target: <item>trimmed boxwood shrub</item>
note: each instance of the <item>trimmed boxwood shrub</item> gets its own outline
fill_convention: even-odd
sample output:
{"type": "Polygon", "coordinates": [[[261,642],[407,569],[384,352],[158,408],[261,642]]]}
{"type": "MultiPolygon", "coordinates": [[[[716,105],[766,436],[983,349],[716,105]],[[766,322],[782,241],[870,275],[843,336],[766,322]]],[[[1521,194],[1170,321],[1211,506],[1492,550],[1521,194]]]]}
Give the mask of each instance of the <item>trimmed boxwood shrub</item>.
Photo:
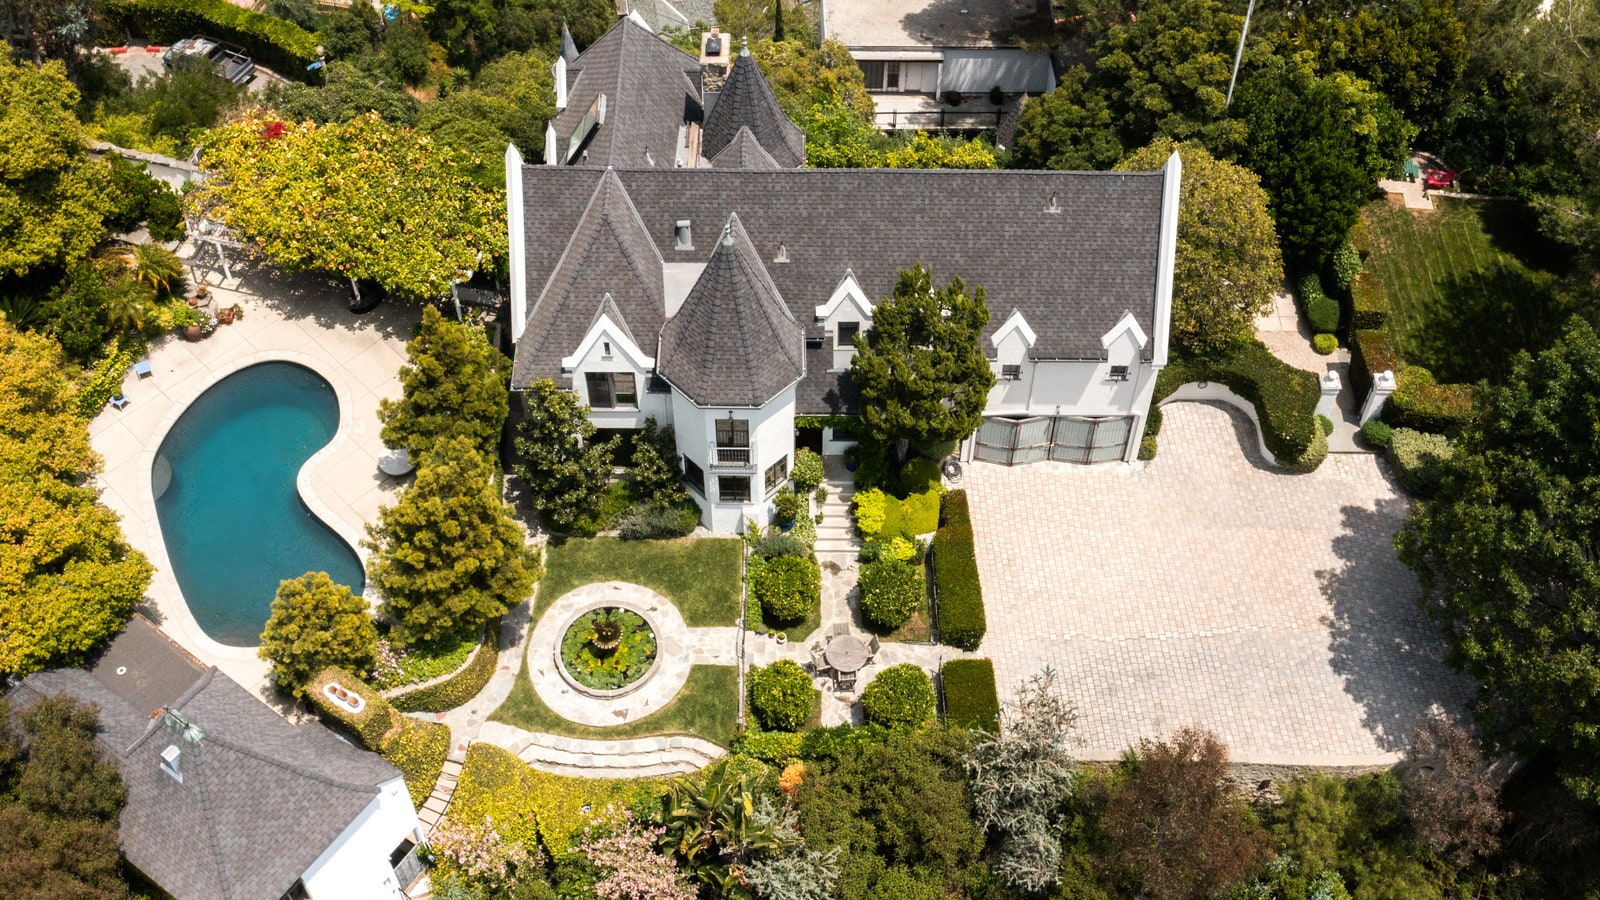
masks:
{"type": "Polygon", "coordinates": [[[1472,390],[1469,385],[1453,384],[1438,385],[1431,372],[1421,366],[1404,366],[1396,375],[1396,390],[1389,399],[1385,417],[1393,426],[1433,433],[1444,433],[1452,431],[1466,422],[1472,415],[1472,390]]]}
{"type": "Polygon", "coordinates": [[[861,700],[867,721],[887,728],[914,727],[926,724],[934,715],[936,699],[931,680],[921,668],[911,663],[903,663],[885,669],[876,676],[863,692],[861,700]]]}
{"type": "Polygon", "coordinates": [[[1356,277],[1351,284],[1352,318],[1351,325],[1352,329],[1370,330],[1382,328],[1389,315],[1387,297],[1383,294],[1380,282],[1369,274],[1363,274],[1356,277]]]}
{"type": "Polygon", "coordinates": [[[986,621],[971,524],[965,523],[952,523],[940,529],[934,538],[932,553],[936,595],[936,610],[939,638],[943,643],[967,650],[977,649],[986,632],[986,621]]]}
{"type": "Polygon", "coordinates": [[[1385,332],[1374,330],[1362,330],[1353,332],[1349,345],[1351,358],[1350,367],[1350,380],[1358,402],[1363,402],[1371,388],[1374,375],[1383,371],[1400,372],[1401,363],[1390,338],[1385,332]]]}
{"type": "Polygon", "coordinates": [[[1316,334],[1313,338],[1313,348],[1316,353],[1320,355],[1332,355],[1338,348],[1338,341],[1336,336],[1332,334],[1316,334]]]}
{"type": "Polygon", "coordinates": [[[899,627],[920,607],[926,595],[926,581],[921,567],[889,556],[885,556],[862,565],[859,580],[861,609],[867,621],[878,628],[888,630],[899,627]]]}
{"type": "Polygon", "coordinates": [[[392,697],[389,702],[396,708],[405,712],[443,712],[465,704],[478,694],[489,681],[497,668],[498,656],[498,621],[492,621],[486,629],[487,638],[476,650],[466,666],[449,679],[439,683],[392,697]]]}
{"type": "Polygon", "coordinates": [[[309,683],[306,694],[321,717],[334,723],[337,728],[356,738],[366,749],[377,751],[383,744],[383,739],[400,719],[387,700],[378,692],[344,669],[330,667],[317,674],[309,683]],[[340,686],[357,694],[366,701],[361,713],[353,713],[333,703],[322,691],[329,682],[336,682],[340,686]]]}
{"type": "Polygon", "coordinates": [[[966,659],[945,661],[940,671],[940,680],[944,701],[946,723],[952,726],[973,729],[998,730],[1000,710],[992,661],[985,659],[966,659]]]}
{"type": "Polygon", "coordinates": [[[1444,435],[1423,433],[1407,428],[1395,428],[1385,453],[1398,479],[1410,494],[1424,498],[1432,497],[1437,490],[1440,476],[1440,464],[1452,455],[1453,447],[1444,435]]]}
{"type": "Polygon", "coordinates": [[[401,728],[395,730],[378,753],[381,757],[401,771],[414,806],[420,808],[433,791],[451,747],[451,731],[446,725],[405,718],[401,728]]]}
{"type": "Polygon", "coordinates": [[[798,493],[810,492],[823,482],[825,475],[824,463],[821,456],[808,448],[799,448],[795,453],[790,476],[798,493]]]}
{"type": "Polygon", "coordinates": [[[1152,438],[1158,436],[1162,426],[1163,418],[1161,407],[1152,403],[1146,416],[1145,437],[1152,438]]]}
{"type": "Polygon", "coordinates": [[[1313,333],[1318,334],[1330,334],[1338,330],[1340,312],[1338,302],[1327,296],[1323,288],[1319,275],[1315,273],[1310,273],[1303,277],[1299,285],[1300,298],[1313,333]]]}
{"type": "Polygon", "coordinates": [[[1364,423],[1361,427],[1362,436],[1372,446],[1380,448],[1387,448],[1392,440],[1393,428],[1378,418],[1373,418],[1364,423]]]}
{"type": "Polygon", "coordinates": [[[938,465],[935,461],[922,458],[914,458],[907,461],[900,473],[900,487],[907,495],[926,492],[937,487],[942,483],[938,465]]]}
{"type": "Polygon", "coordinates": [[[289,79],[312,80],[306,66],[317,59],[318,36],[290,22],[240,7],[223,0],[108,0],[100,7],[107,18],[120,24],[128,24],[155,43],[166,44],[199,34],[240,45],[260,64],[289,79]]]}
{"type": "MultiPolygon", "coordinates": [[[[1314,459],[1320,465],[1315,446],[1320,434],[1313,417],[1320,395],[1317,374],[1291,366],[1275,357],[1258,339],[1242,340],[1226,353],[1202,358],[1196,357],[1173,358],[1158,377],[1153,403],[1159,403],[1183,384],[1191,382],[1218,382],[1254,405],[1262,427],[1264,442],[1281,466],[1295,470],[1314,459]]],[[[1325,437],[1321,453],[1326,456],[1325,437]]]]}
{"type": "Polygon", "coordinates": [[[767,666],[750,669],[748,691],[750,707],[762,728],[774,731],[798,731],[810,716],[815,692],[811,679],[799,665],[792,660],[781,659],[767,666]]]}
{"type": "Polygon", "coordinates": [[[752,589],[765,615],[779,622],[800,622],[820,601],[820,570],[812,559],[785,556],[769,560],[753,574],[752,589]]]}
{"type": "MultiPolygon", "coordinates": [[[[940,509],[940,525],[959,524],[970,524],[970,515],[967,495],[964,489],[951,490],[943,496],[940,509]]],[[[1154,416],[1154,407],[1151,412],[1154,416]]]]}
{"type": "Polygon", "coordinates": [[[1335,282],[1340,289],[1348,291],[1364,267],[1359,251],[1350,240],[1346,238],[1335,250],[1331,258],[1331,267],[1335,282]]]}
{"type": "Polygon", "coordinates": [[[736,741],[732,752],[758,759],[768,763],[780,766],[800,757],[801,748],[806,735],[802,733],[783,731],[748,731],[736,741]]]}

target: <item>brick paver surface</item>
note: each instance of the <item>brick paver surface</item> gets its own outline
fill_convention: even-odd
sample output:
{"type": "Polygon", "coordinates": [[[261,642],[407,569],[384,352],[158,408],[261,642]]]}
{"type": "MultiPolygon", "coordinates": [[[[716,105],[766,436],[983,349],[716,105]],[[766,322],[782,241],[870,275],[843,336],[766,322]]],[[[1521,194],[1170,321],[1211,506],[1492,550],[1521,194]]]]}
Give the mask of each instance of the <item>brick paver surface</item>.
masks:
{"type": "Polygon", "coordinates": [[[1228,743],[1234,761],[1318,765],[1363,765],[1390,762],[1433,704],[1456,711],[1471,694],[1467,683],[1444,667],[1441,639],[1415,605],[1419,585],[1391,547],[1409,505],[1372,455],[1333,455],[1311,475],[1288,475],[1259,461],[1245,416],[1220,406],[1177,402],[1166,407],[1158,458],[1141,470],[1051,463],[1012,468],[973,463],[966,475],[990,630],[981,650],[994,660],[1003,700],[1028,676],[1049,664],[1059,673],[1058,683],[1079,710],[1080,753],[1090,759],[1111,759],[1142,737],[1160,737],[1188,724],[1211,728],[1228,743]]]}

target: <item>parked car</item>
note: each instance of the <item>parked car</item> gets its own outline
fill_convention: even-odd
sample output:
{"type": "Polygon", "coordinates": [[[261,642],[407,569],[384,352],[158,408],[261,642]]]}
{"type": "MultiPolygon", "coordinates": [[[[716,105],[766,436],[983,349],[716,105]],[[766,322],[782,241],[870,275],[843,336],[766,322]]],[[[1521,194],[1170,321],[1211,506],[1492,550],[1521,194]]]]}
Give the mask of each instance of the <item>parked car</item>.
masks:
{"type": "Polygon", "coordinates": [[[370,311],[380,304],[387,296],[387,290],[377,282],[372,280],[349,278],[350,292],[346,307],[353,313],[360,314],[370,311]]]}
{"type": "Polygon", "coordinates": [[[163,53],[163,63],[168,69],[195,61],[206,60],[215,65],[220,75],[229,82],[236,85],[247,84],[253,77],[256,66],[251,57],[240,47],[203,36],[197,36],[177,41],[163,53]]]}

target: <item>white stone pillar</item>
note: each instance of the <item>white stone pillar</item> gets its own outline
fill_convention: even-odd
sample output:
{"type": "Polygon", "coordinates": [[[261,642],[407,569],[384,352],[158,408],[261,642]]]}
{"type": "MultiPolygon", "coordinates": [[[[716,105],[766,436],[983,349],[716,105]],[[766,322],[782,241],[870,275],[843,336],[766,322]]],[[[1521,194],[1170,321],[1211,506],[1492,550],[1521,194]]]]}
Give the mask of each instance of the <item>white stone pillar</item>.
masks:
{"type": "Polygon", "coordinates": [[[1395,377],[1392,371],[1385,370],[1374,375],[1372,387],[1363,404],[1358,422],[1362,424],[1379,415],[1388,397],[1394,392],[1396,385],[1395,377]]]}
{"type": "Polygon", "coordinates": [[[1316,409],[1317,414],[1328,417],[1330,421],[1336,422],[1340,419],[1337,408],[1337,398],[1342,386],[1341,380],[1337,371],[1329,370],[1319,379],[1321,394],[1316,409]]]}

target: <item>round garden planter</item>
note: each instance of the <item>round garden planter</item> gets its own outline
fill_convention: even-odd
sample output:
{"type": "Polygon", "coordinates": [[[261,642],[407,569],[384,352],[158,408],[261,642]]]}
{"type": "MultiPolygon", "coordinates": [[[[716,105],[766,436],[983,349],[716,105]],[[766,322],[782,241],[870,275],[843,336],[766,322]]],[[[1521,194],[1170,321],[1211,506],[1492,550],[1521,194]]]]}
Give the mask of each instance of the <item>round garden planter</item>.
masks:
{"type": "Polygon", "coordinates": [[[556,667],[564,681],[573,689],[587,696],[603,699],[619,698],[635,692],[648,683],[660,669],[664,649],[659,642],[660,629],[647,611],[627,604],[605,599],[586,604],[568,617],[559,631],[561,638],[556,642],[553,653],[556,667]],[[629,613],[639,617],[656,642],[654,657],[646,671],[633,681],[617,689],[600,689],[585,684],[572,674],[567,665],[563,651],[567,636],[580,619],[600,609],[611,609],[629,613]]]}

